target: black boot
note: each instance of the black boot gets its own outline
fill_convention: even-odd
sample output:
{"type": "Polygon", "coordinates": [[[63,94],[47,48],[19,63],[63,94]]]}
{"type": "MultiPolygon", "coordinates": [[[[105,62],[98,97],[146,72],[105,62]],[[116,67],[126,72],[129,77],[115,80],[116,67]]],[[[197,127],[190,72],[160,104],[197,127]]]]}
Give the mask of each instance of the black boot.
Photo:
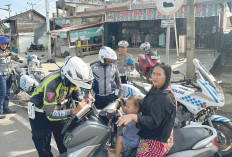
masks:
{"type": "Polygon", "coordinates": [[[0,114],[0,119],[4,119],[5,117],[5,115],[0,114]]]}

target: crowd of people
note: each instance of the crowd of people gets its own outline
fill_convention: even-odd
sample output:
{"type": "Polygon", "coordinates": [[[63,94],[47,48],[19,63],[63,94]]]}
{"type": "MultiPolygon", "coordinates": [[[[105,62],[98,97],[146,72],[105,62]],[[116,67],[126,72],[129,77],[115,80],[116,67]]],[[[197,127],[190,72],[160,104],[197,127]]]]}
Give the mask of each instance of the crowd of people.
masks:
{"type": "MultiPolygon", "coordinates": [[[[118,56],[115,51],[109,47],[103,46],[99,51],[99,58],[96,62],[92,63],[88,66],[83,60],[76,56],[69,56],[65,58],[65,62],[59,71],[49,74],[39,85],[32,94],[28,108],[35,106],[35,116],[29,117],[31,127],[32,139],[40,157],[52,157],[50,141],[53,133],[60,154],[66,152],[67,150],[63,143],[64,136],[61,131],[67,119],[75,115],[90,101],[94,101],[96,108],[102,109],[110,103],[114,101],[118,101],[122,102],[123,113],[116,123],[118,127],[124,124],[125,130],[118,132],[116,148],[108,151],[108,156],[115,156],[119,157],[122,149],[133,148],[137,148],[137,157],[148,156],[165,156],[170,150],[173,145],[173,129],[176,112],[176,99],[170,87],[171,67],[164,63],[158,63],[154,68],[152,75],[152,87],[146,96],[142,99],[136,96],[128,98],[122,98],[122,94],[121,83],[127,83],[126,71],[128,64],[128,60],[132,61],[131,70],[135,68],[133,56],[127,53],[128,42],[124,40],[118,43],[119,49],[118,56]],[[72,109],[61,105],[64,100],[71,97],[79,102],[76,108],[72,109]],[[95,96],[94,98],[89,98],[89,89],[93,89],[95,96]],[[85,89],[85,96],[81,98],[81,89],[85,89]]],[[[6,49],[10,41],[5,37],[0,37],[0,101],[1,111],[0,118],[4,118],[3,114],[16,113],[8,108],[11,79],[10,66],[11,57],[17,54],[7,52],[6,49]]],[[[81,43],[79,42],[77,46],[77,55],[83,56],[80,50],[81,43]]]]}

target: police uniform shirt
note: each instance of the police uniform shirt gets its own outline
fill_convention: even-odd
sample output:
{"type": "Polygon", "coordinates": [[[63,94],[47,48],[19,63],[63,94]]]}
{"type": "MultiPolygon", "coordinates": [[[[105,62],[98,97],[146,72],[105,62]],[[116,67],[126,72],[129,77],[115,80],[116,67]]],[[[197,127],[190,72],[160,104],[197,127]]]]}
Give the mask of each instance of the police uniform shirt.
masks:
{"type": "MultiPolygon", "coordinates": [[[[130,54],[125,53],[127,54],[123,56],[122,57],[119,53],[117,60],[117,66],[119,70],[119,73],[122,74],[126,72],[127,66],[127,60],[130,58],[134,60],[133,56],[130,54]]],[[[133,66],[131,68],[132,72],[133,71],[135,67],[134,63],[133,66]]]]}
{"type": "Polygon", "coordinates": [[[60,72],[56,72],[47,76],[43,82],[37,87],[33,93],[31,98],[30,101],[35,104],[35,106],[44,110],[48,119],[51,121],[56,121],[66,119],[72,116],[72,110],[70,109],[66,109],[65,105],[63,108],[60,104],[63,100],[67,98],[67,96],[71,96],[75,100],[79,100],[80,90],[78,87],[67,87],[62,84],[61,75],[60,77],[60,72]]]}
{"type": "MultiPolygon", "coordinates": [[[[11,56],[7,56],[9,57],[4,58],[6,57],[1,57],[0,60],[0,74],[2,74],[6,72],[10,72],[10,68],[11,56]]],[[[5,51],[0,50],[0,54],[4,53],[5,51]]]]}

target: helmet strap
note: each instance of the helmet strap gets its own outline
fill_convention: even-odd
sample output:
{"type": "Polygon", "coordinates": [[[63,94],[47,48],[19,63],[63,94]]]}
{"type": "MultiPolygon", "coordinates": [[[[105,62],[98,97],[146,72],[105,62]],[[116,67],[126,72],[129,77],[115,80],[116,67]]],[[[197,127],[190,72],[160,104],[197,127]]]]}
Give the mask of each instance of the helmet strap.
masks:
{"type": "MultiPolygon", "coordinates": [[[[0,50],[2,50],[2,51],[6,51],[7,48],[6,49],[3,49],[0,47],[0,50]]],[[[8,47],[8,46],[7,46],[8,47]]]]}

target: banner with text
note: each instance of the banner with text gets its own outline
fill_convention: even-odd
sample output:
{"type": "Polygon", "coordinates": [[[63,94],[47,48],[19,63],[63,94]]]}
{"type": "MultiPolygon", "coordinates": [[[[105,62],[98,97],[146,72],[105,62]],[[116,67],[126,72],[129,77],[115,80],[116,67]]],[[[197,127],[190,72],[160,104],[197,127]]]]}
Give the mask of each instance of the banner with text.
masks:
{"type": "MultiPolygon", "coordinates": [[[[170,18],[159,13],[159,11],[155,8],[151,9],[133,10],[125,11],[107,12],[106,15],[106,22],[112,22],[127,21],[131,21],[150,20],[162,19],[166,19],[170,18]]],[[[199,5],[195,6],[195,16],[198,17],[203,17],[218,16],[219,14],[219,4],[208,4],[206,5],[199,5]]],[[[182,6],[182,8],[175,13],[175,17],[178,18],[186,18],[187,16],[187,11],[186,6],[182,6]]]]}
{"type": "Polygon", "coordinates": [[[70,34],[70,38],[71,42],[74,42],[79,39],[77,38],[80,37],[83,39],[87,39],[91,37],[99,36],[103,35],[103,27],[95,27],[93,28],[84,29],[82,30],[72,31],[68,34],[70,34]]]}

